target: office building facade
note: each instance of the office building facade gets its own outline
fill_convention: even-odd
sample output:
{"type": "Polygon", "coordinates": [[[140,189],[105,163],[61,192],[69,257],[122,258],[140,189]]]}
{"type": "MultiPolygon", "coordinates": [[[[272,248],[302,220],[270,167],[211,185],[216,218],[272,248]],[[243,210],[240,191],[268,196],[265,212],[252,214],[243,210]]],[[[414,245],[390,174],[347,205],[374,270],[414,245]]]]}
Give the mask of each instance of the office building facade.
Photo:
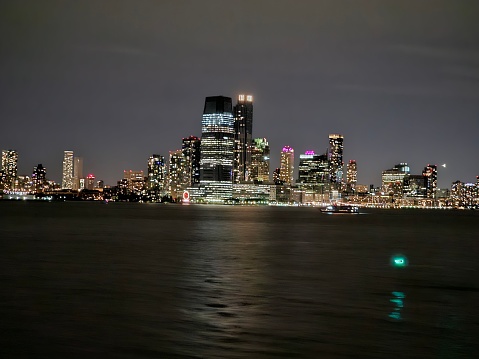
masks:
{"type": "Polygon", "coordinates": [[[437,165],[432,165],[428,164],[424,169],[423,171],[424,181],[425,193],[425,197],[429,199],[435,199],[436,197],[437,185],[437,165]]]}
{"type": "Polygon", "coordinates": [[[233,110],[234,114],[234,164],[233,179],[234,183],[238,183],[250,180],[250,172],[252,145],[253,108],[253,99],[252,95],[246,95],[242,94],[238,96],[238,100],[233,110]]]}
{"type": "Polygon", "coordinates": [[[40,193],[44,192],[46,184],[46,168],[41,164],[39,164],[33,168],[32,179],[32,191],[36,193],[40,193]]]}
{"type": "Polygon", "coordinates": [[[168,181],[168,189],[171,196],[175,201],[180,199],[183,195],[183,191],[188,187],[191,179],[190,174],[189,168],[189,164],[186,158],[183,154],[183,150],[178,150],[174,151],[170,151],[169,154],[168,181]]]}
{"type": "Polygon", "coordinates": [[[88,174],[86,178],[85,185],[87,190],[94,190],[95,186],[95,176],[92,174],[88,174]]]}
{"type": "Polygon", "coordinates": [[[403,192],[406,197],[411,198],[426,198],[425,179],[424,175],[413,175],[409,174],[404,177],[403,184],[403,192]]]}
{"type": "Polygon", "coordinates": [[[206,97],[203,114],[202,125],[200,172],[200,183],[205,189],[205,200],[209,202],[221,202],[225,199],[231,197],[232,193],[234,150],[234,122],[232,104],[231,98],[220,96],[206,97]]]}
{"type": "Polygon", "coordinates": [[[166,170],[165,163],[165,157],[158,154],[154,154],[149,157],[148,162],[146,187],[148,191],[158,193],[164,190],[166,170]]]}
{"type": "Polygon", "coordinates": [[[262,183],[270,181],[270,148],[268,142],[266,138],[255,138],[253,142],[251,153],[251,162],[249,180],[255,182],[262,183]]]}
{"type": "Polygon", "coordinates": [[[73,189],[73,171],[74,155],[73,151],[66,150],[64,153],[63,161],[62,166],[62,189],[73,189]]]}
{"type": "Polygon", "coordinates": [[[297,183],[304,185],[301,187],[310,186],[325,185],[329,183],[329,163],[328,158],[326,154],[317,154],[313,151],[306,151],[305,154],[300,155],[298,171],[298,179],[297,183]]]}
{"type": "Polygon", "coordinates": [[[195,136],[190,136],[182,139],[182,152],[186,162],[186,167],[188,172],[189,178],[189,186],[200,184],[200,171],[201,149],[201,139],[195,136]]]}
{"type": "Polygon", "coordinates": [[[15,181],[18,174],[18,152],[14,150],[2,150],[2,163],[3,181],[4,189],[9,190],[15,190],[15,181]]]}
{"type": "Polygon", "coordinates": [[[81,157],[74,156],[73,161],[73,190],[81,190],[80,183],[80,179],[84,178],[83,177],[83,158],[81,157]]]}
{"type": "Polygon", "coordinates": [[[288,185],[292,185],[294,181],[293,175],[294,171],[294,149],[289,146],[284,146],[281,152],[280,159],[280,171],[279,175],[281,183],[288,185]]]}
{"type": "Polygon", "coordinates": [[[350,160],[347,165],[347,170],[346,179],[347,177],[346,183],[347,187],[347,191],[354,192],[352,193],[356,192],[357,178],[357,164],[355,160],[350,160]]]}
{"type": "Polygon", "coordinates": [[[343,179],[343,145],[344,139],[342,135],[338,134],[329,134],[329,146],[328,157],[329,161],[330,181],[333,188],[337,190],[341,190],[343,179]]]}
{"type": "Polygon", "coordinates": [[[124,177],[122,181],[121,186],[125,188],[127,194],[141,195],[144,189],[145,182],[144,173],[143,171],[139,171],[125,170],[124,173],[124,177]]]}
{"type": "Polygon", "coordinates": [[[382,172],[382,191],[388,194],[393,195],[397,197],[401,197],[404,191],[405,181],[410,174],[410,168],[407,163],[399,163],[392,168],[382,172]]]}

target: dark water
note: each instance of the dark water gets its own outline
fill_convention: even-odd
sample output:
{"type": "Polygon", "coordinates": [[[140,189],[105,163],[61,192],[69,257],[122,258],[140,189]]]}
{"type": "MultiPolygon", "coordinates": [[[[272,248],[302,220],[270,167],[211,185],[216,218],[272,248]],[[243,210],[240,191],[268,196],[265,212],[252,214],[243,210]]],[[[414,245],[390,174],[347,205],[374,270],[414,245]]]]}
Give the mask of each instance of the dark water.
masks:
{"type": "Polygon", "coordinates": [[[326,215],[313,208],[198,206],[131,204],[5,202],[0,203],[0,358],[391,358],[476,358],[479,354],[479,211],[372,211],[359,215],[326,215]],[[393,268],[391,258],[396,253],[408,257],[408,267],[393,268]]]}

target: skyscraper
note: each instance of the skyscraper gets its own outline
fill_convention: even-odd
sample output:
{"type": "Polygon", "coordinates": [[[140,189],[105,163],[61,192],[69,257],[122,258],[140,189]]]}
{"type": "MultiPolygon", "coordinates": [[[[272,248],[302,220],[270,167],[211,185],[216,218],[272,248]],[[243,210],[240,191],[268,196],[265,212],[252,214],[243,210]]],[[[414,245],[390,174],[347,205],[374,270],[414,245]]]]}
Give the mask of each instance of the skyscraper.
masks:
{"type": "Polygon", "coordinates": [[[66,150],[64,152],[62,176],[62,189],[73,189],[73,151],[66,150]]]}
{"type": "Polygon", "coordinates": [[[424,182],[425,192],[426,198],[433,199],[437,198],[436,197],[437,185],[437,165],[430,165],[428,164],[424,169],[423,174],[424,178],[424,182]]]}
{"type": "Polygon", "coordinates": [[[293,184],[294,178],[293,179],[294,165],[294,149],[289,146],[284,146],[281,152],[280,163],[280,180],[282,183],[290,185],[293,184]]]}
{"type": "Polygon", "coordinates": [[[123,182],[126,186],[127,190],[127,193],[130,194],[141,195],[143,191],[145,183],[144,174],[142,170],[140,171],[124,170],[124,175],[123,182]]]}
{"type": "Polygon", "coordinates": [[[250,174],[252,140],[253,110],[253,96],[242,94],[238,96],[238,101],[234,109],[234,171],[234,183],[238,183],[244,181],[248,181],[250,174]]]}
{"type": "Polygon", "coordinates": [[[17,176],[17,172],[18,152],[14,150],[2,150],[2,168],[4,179],[4,188],[12,190],[15,189],[15,180],[17,176]]]}
{"type": "Polygon", "coordinates": [[[251,153],[251,157],[250,176],[249,180],[257,182],[269,182],[270,152],[269,144],[265,138],[255,138],[253,142],[251,153]]]}
{"type": "Polygon", "coordinates": [[[313,152],[315,151],[306,151],[305,154],[300,154],[300,159],[298,171],[298,183],[308,186],[324,185],[328,184],[329,180],[329,171],[328,158],[326,154],[321,155],[313,152]]]}
{"type": "Polygon", "coordinates": [[[328,152],[329,162],[330,180],[333,188],[338,190],[342,189],[341,188],[343,177],[343,136],[339,134],[330,134],[329,137],[329,154],[328,152]]]}
{"type": "Polygon", "coordinates": [[[88,174],[86,178],[86,189],[89,190],[93,190],[95,186],[95,176],[92,174],[88,174]]]}
{"type": "Polygon", "coordinates": [[[357,177],[357,164],[355,160],[350,160],[348,164],[347,165],[347,190],[350,191],[354,192],[356,191],[357,177]]]}
{"type": "Polygon", "coordinates": [[[450,200],[452,206],[460,208],[464,208],[477,209],[479,204],[479,197],[478,188],[476,184],[472,183],[464,183],[460,181],[456,181],[452,183],[451,189],[450,200]]]}
{"type": "Polygon", "coordinates": [[[207,201],[222,201],[223,199],[231,197],[232,190],[234,151],[234,120],[232,110],[232,103],[231,98],[220,96],[206,97],[202,122],[201,156],[200,165],[200,184],[208,187],[205,191],[207,201]]]}
{"type": "Polygon", "coordinates": [[[164,156],[154,154],[149,157],[148,161],[147,178],[147,182],[146,186],[149,192],[159,192],[163,191],[164,187],[165,179],[165,161],[164,156]]]}
{"type": "Polygon", "coordinates": [[[44,168],[42,164],[38,164],[38,165],[34,167],[32,177],[32,188],[35,193],[43,193],[46,182],[46,168],[44,168]]]}
{"type": "Polygon", "coordinates": [[[75,156],[73,160],[73,190],[79,190],[81,189],[80,185],[80,181],[83,177],[83,159],[84,158],[75,156]]]}
{"type": "Polygon", "coordinates": [[[200,170],[201,148],[200,150],[201,143],[201,139],[195,136],[191,136],[182,139],[182,151],[186,161],[186,164],[190,179],[189,184],[191,186],[200,183],[200,170]]]}
{"type": "Polygon", "coordinates": [[[190,173],[188,170],[188,164],[182,150],[177,150],[175,151],[170,151],[169,154],[168,186],[168,189],[173,199],[176,200],[182,197],[184,190],[189,186],[190,178],[190,173]]]}

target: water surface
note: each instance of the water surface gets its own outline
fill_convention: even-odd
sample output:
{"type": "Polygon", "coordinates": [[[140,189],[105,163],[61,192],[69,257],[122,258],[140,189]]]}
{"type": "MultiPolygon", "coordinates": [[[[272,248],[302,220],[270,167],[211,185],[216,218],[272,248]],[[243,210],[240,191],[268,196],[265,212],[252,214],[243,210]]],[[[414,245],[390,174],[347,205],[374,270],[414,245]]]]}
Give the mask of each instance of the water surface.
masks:
{"type": "Polygon", "coordinates": [[[0,356],[7,358],[356,358],[475,358],[479,350],[479,213],[474,211],[371,210],[359,215],[327,215],[314,208],[210,206],[113,203],[53,203],[0,201],[0,356]],[[392,267],[391,257],[399,254],[407,256],[408,266],[392,267]]]}

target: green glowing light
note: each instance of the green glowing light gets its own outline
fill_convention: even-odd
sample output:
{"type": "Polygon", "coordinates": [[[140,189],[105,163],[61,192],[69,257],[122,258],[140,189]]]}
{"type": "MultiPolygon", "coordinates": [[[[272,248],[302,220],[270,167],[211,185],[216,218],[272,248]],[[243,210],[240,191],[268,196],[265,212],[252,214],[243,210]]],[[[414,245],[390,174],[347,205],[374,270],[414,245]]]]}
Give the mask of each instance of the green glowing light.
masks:
{"type": "Polygon", "coordinates": [[[406,257],[402,255],[395,255],[391,258],[391,262],[393,266],[398,267],[406,267],[408,263],[408,261],[406,257]]]}

